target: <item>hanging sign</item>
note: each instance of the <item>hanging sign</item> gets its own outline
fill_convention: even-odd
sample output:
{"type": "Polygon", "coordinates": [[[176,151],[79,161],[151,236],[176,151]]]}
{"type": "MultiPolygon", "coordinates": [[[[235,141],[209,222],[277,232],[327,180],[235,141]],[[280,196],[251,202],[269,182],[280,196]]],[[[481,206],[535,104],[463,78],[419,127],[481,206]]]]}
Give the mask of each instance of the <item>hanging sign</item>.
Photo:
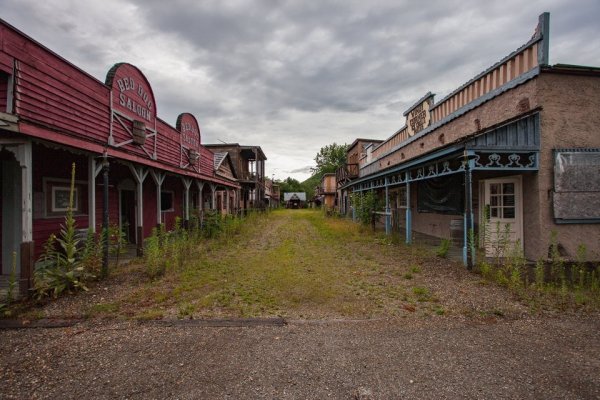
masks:
{"type": "Polygon", "coordinates": [[[431,115],[430,110],[433,104],[433,99],[434,95],[431,93],[427,93],[426,95],[408,110],[404,114],[406,117],[406,124],[408,135],[412,137],[417,133],[430,125],[431,121],[431,115]]]}
{"type": "Polygon", "coordinates": [[[155,126],[156,110],[153,92],[147,80],[138,68],[130,64],[124,63],[120,63],[113,66],[107,75],[106,84],[112,88],[112,93],[113,101],[112,105],[113,109],[128,117],[132,120],[142,121],[147,126],[155,126]]]}
{"type": "Polygon", "coordinates": [[[179,115],[176,125],[176,129],[180,132],[181,136],[181,145],[186,148],[191,149],[197,150],[200,145],[200,129],[196,119],[192,114],[188,113],[184,113],[179,115]]]}
{"type": "Polygon", "coordinates": [[[182,157],[181,166],[184,167],[188,165],[196,166],[200,157],[200,129],[196,119],[191,113],[183,113],[178,116],[176,125],[176,129],[180,132],[182,157]],[[187,154],[187,161],[185,160],[184,155],[187,154]]]}

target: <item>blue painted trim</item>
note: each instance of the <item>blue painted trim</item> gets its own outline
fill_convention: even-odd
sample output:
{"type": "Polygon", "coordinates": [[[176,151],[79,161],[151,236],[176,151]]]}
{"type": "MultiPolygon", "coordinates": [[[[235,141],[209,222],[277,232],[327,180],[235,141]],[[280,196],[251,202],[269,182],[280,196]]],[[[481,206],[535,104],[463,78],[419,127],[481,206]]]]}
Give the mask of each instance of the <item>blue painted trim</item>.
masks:
{"type": "MultiPolygon", "coordinates": [[[[411,196],[410,187],[410,183],[407,183],[406,188],[406,221],[405,244],[412,244],[412,217],[410,197],[411,196]]],[[[406,172],[406,178],[408,178],[408,172],[406,172]]]]}
{"type": "Polygon", "coordinates": [[[419,158],[403,163],[389,169],[354,180],[345,185],[340,189],[345,189],[361,183],[400,172],[402,172],[407,169],[434,159],[439,158],[457,151],[462,151],[463,147],[459,145],[455,145],[419,158]]]}
{"type": "Polygon", "coordinates": [[[482,171],[538,171],[539,167],[535,166],[533,167],[474,167],[473,170],[482,171]]]}
{"type": "Polygon", "coordinates": [[[389,202],[389,192],[388,183],[388,179],[386,176],[385,181],[385,187],[386,205],[385,209],[386,213],[385,220],[385,229],[386,235],[389,235],[391,231],[391,220],[389,202]]]}
{"type": "Polygon", "coordinates": [[[468,250],[467,245],[468,247],[468,242],[467,225],[466,227],[467,221],[467,214],[463,212],[463,263],[465,266],[468,265],[468,250]]]}

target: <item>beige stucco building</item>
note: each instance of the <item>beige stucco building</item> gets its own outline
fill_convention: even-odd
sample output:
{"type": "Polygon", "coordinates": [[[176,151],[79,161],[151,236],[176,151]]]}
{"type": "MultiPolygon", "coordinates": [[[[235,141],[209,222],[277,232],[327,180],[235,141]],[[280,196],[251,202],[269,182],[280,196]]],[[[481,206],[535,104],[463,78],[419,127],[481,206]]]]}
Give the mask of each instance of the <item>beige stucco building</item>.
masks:
{"type": "MultiPolygon", "coordinates": [[[[579,246],[585,246],[588,258],[600,258],[600,111],[600,68],[565,65],[548,65],[549,13],[540,16],[534,36],[524,45],[437,102],[430,92],[405,112],[406,125],[382,142],[367,145],[358,160],[358,176],[351,180],[343,173],[337,173],[341,199],[354,192],[377,191],[384,202],[388,217],[387,225],[399,227],[409,243],[415,232],[443,238],[461,237],[467,262],[467,231],[478,233],[477,244],[489,255],[498,249],[498,242],[503,242],[506,248],[521,248],[528,259],[547,258],[553,235],[565,257],[575,259],[579,246]]],[[[342,202],[341,211],[351,215],[352,209],[342,202]]]]}

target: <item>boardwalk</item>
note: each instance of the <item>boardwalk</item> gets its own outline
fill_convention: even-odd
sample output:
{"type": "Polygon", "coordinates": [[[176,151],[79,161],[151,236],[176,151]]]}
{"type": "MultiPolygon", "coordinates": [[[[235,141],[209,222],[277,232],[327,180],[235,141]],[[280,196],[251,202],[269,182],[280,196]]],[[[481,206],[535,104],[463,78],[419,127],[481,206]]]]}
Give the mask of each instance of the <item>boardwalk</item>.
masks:
{"type": "Polygon", "coordinates": [[[600,320],[597,313],[538,312],[505,289],[482,281],[480,276],[466,272],[461,265],[436,258],[428,248],[402,246],[342,220],[325,218],[317,212],[293,210],[273,213],[223,241],[203,243],[161,279],[151,283],[145,278],[143,264],[130,264],[84,294],[64,298],[36,311],[38,317],[88,318],[65,328],[0,330],[0,398],[179,398],[283,399],[494,398],[599,398],[600,320]],[[284,317],[284,326],[269,318],[284,317]]]}

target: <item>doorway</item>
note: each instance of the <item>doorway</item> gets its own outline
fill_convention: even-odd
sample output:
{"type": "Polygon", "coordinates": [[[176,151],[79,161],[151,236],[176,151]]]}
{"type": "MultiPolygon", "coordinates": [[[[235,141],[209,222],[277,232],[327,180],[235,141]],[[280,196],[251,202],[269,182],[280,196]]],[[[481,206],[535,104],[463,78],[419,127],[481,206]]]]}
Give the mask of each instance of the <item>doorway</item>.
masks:
{"type": "Polygon", "coordinates": [[[137,243],[136,238],[136,206],[135,191],[133,190],[121,189],[119,201],[120,205],[120,229],[123,233],[128,244],[129,243],[137,243]]]}
{"type": "Polygon", "coordinates": [[[2,150],[0,153],[0,194],[1,208],[0,212],[1,234],[0,238],[2,254],[0,268],[0,274],[10,274],[13,260],[13,253],[16,253],[16,274],[20,275],[20,248],[22,229],[21,197],[22,193],[21,167],[10,151],[2,150]]]}
{"type": "Polygon", "coordinates": [[[484,204],[480,204],[480,209],[482,213],[480,221],[484,221],[483,244],[487,257],[508,257],[516,249],[523,250],[523,218],[522,181],[521,176],[485,180],[482,185],[483,195],[479,198],[483,199],[484,204]]]}

